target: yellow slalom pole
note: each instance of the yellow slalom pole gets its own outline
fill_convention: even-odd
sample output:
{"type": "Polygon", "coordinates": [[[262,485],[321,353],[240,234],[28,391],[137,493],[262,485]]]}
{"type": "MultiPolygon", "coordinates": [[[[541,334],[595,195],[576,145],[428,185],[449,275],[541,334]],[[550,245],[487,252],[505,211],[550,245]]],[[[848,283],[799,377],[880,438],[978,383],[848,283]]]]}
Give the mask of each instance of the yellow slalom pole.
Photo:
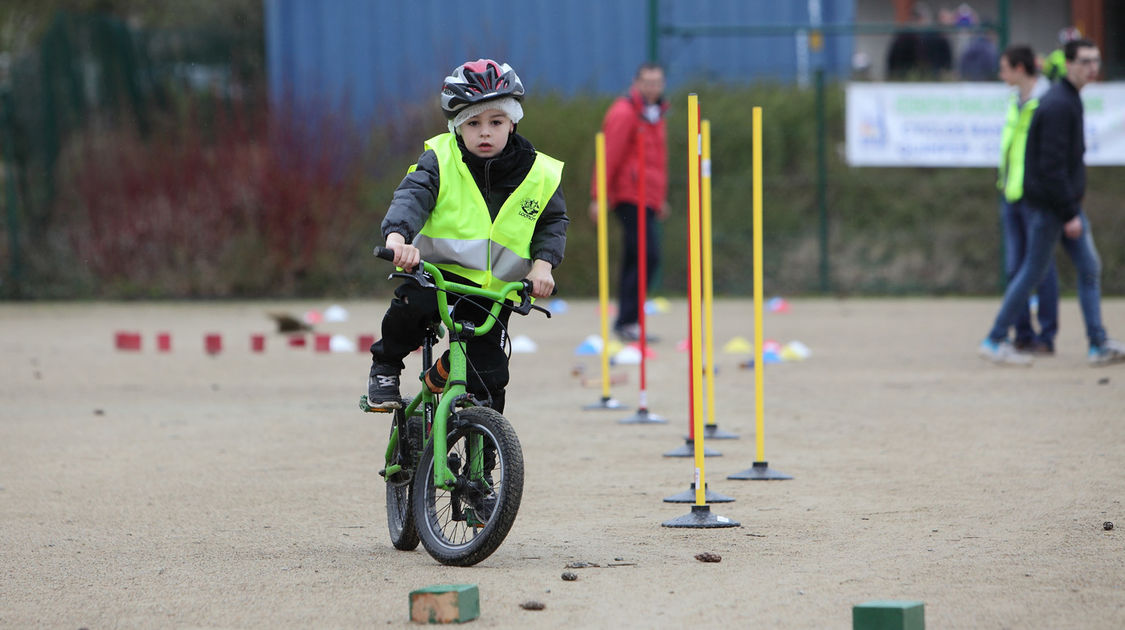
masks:
{"type": "Polygon", "coordinates": [[[601,359],[602,389],[603,402],[610,399],[608,307],[608,285],[607,204],[607,187],[605,134],[599,131],[596,137],[596,178],[598,211],[597,226],[598,273],[602,347],[601,359]]]}
{"type": "Polygon", "coordinates": [[[710,121],[705,119],[701,123],[702,145],[701,199],[702,207],[702,268],[704,331],[705,339],[704,368],[706,372],[706,426],[715,426],[714,401],[714,379],[715,373],[713,319],[712,231],[711,214],[711,166],[710,121]]]}
{"type": "Polygon", "coordinates": [[[688,237],[689,247],[689,317],[691,329],[691,376],[693,437],[695,472],[695,493],[696,505],[705,505],[704,443],[703,431],[701,357],[700,304],[699,284],[700,274],[700,173],[699,162],[701,143],[699,130],[698,99],[697,94],[689,94],[688,99],[689,231],[688,237]]]}
{"type": "Polygon", "coordinates": [[[752,107],[752,191],[753,263],[754,351],[755,406],[756,424],[756,459],[751,469],[730,475],[727,479],[754,480],[790,480],[792,476],[770,469],[764,457],[764,375],[765,367],[763,358],[763,239],[762,202],[763,184],[762,177],[762,107],[752,107]]]}
{"type": "Polygon", "coordinates": [[[599,402],[583,406],[587,410],[613,410],[620,409],[624,406],[610,396],[611,375],[609,369],[609,343],[608,304],[609,298],[608,275],[607,184],[605,134],[599,131],[596,136],[596,164],[595,168],[596,186],[598,273],[598,288],[602,346],[601,355],[602,396],[599,402]]]}
{"type": "Polygon", "coordinates": [[[752,111],[752,177],[753,181],[752,192],[753,265],[754,337],[755,369],[756,462],[764,462],[764,393],[763,330],[763,246],[762,231],[763,227],[762,212],[762,114],[761,107],[755,106],[752,111]]]}
{"type": "Polygon", "coordinates": [[[712,514],[706,502],[707,497],[705,476],[702,402],[700,291],[701,262],[700,245],[700,167],[703,140],[700,136],[698,97],[694,93],[688,95],[688,204],[689,224],[688,235],[689,265],[688,282],[691,355],[690,367],[691,389],[691,429],[694,452],[694,464],[695,468],[694,489],[695,502],[690,513],[684,516],[662,523],[666,527],[738,527],[739,523],[728,518],[712,514]]]}

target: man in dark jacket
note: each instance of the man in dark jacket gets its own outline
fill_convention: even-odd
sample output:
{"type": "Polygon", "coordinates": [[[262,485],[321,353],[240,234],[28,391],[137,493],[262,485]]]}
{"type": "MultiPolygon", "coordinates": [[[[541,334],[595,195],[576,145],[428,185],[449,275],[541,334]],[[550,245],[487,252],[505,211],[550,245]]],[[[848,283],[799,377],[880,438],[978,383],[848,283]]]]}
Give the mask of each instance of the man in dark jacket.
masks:
{"type": "Polygon", "coordinates": [[[1025,160],[1024,197],[1029,210],[1027,251],[1021,268],[1009,283],[999,312],[988,336],[980,345],[979,355],[996,363],[1029,365],[1031,358],[1017,352],[1007,340],[1007,331],[1015,322],[1018,313],[1047,272],[1055,244],[1060,241],[1078,271],[1078,292],[1089,344],[1088,361],[1096,366],[1125,361],[1125,344],[1109,339],[1101,319],[1100,296],[1100,261],[1091,235],[1089,222],[1081,206],[1086,184],[1083,105],[1078,92],[1096,79],[1100,66],[1100,53],[1093,41],[1081,39],[1067,43],[1064,49],[1068,74],[1054,85],[1040,101],[1028,131],[1025,160]]]}

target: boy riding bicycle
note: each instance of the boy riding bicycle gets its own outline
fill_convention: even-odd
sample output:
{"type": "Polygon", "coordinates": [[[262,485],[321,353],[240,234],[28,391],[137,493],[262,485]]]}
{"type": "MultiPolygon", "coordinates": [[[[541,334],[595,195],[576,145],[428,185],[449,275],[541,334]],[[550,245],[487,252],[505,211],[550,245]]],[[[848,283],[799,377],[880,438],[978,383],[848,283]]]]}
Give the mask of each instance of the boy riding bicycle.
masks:
{"type": "MultiPolygon", "coordinates": [[[[440,100],[450,131],[426,140],[425,150],[397,188],[381,227],[387,248],[394,252],[394,264],[410,272],[422,259],[437,266],[449,281],[488,288],[525,278],[531,282],[533,297],[549,297],[555,287],[552,271],[563,259],[568,220],[561,185],[562,163],[538,151],[514,130],[522,117],[523,84],[510,66],[486,58],[460,65],[444,81],[440,100]]],[[[373,410],[401,409],[400,377],[404,358],[422,344],[429,324],[439,319],[435,292],[406,282],[399,286],[382,322],[382,338],[370,346],[373,359],[368,382],[368,403],[373,410]]],[[[509,311],[503,309],[490,333],[470,339],[465,346],[469,363],[467,391],[502,414],[504,407],[504,389],[509,379],[505,342],[509,311]]],[[[482,324],[488,316],[490,302],[474,296],[450,296],[454,320],[482,324]]],[[[449,368],[447,352],[427,375],[427,385],[440,389],[449,368]]]]}

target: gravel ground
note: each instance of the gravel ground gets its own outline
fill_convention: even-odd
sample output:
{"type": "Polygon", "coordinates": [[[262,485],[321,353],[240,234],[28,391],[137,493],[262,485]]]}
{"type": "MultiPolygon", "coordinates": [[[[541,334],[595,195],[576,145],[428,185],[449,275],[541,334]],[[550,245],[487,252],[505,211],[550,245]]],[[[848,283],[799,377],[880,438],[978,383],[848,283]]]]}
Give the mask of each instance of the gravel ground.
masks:
{"type": "MultiPolygon", "coordinates": [[[[0,304],[0,628],[297,628],[408,627],[408,592],[435,583],[477,583],[482,613],[473,626],[495,628],[676,628],[713,625],[786,629],[851,628],[851,606],[874,598],[924,601],[928,628],[1125,628],[1125,510],[1125,365],[1094,369],[1085,365],[1081,318],[1074,299],[1063,301],[1059,354],[1028,369],[995,367],[974,356],[999,300],[792,300],[789,313],[766,313],[765,336],[782,343],[798,339],[813,351],[810,359],[765,366],[764,452],[771,467],[796,478],[772,482],[727,480],[756,460],[753,371],[738,366],[748,355],[716,353],[715,421],[741,439],[706,442],[722,455],[705,459],[707,488],[736,500],[710,505],[712,513],[741,523],[722,529],[670,529],[660,525],[691,510],[662,499],[690,489],[694,461],[663,455],[684,445],[689,405],[687,355],[676,350],[687,326],[683,302],[648,321],[661,340],[647,366],[649,409],[670,420],[664,425],[620,425],[638,404],[638,367],[614,366],[614,394],[627,411],[582,411],[599,397],[599,361],[573,352],[585,336],[599,332],[596,303],[578,301],[549,321],[537,315],[513,324],[538,344],[536,354],[515,354],[507,414],[520,435],[527,465],[524,499],[512,533],[496,553],[474,568],[443,568],[422,551],[398,552],[389,545],[379,476],[388,417],[358,412],[369,358],[361,353],[324,354],[287,347],[266,314],[324,308],[321,303],[0,304]],[[114,331],[139,330],[145,344],[139,353],[113,351],[114,331]],[[224,335],[224,353],[208,357],[201,341],[208,331],[224,335]],[[249,352],[251,333],[267,333],[266,353],[249,352]],[[155,334],[171,332],[173,351],[155,352],[155,334]],[[718,554],[721,563],[696,560],[700,553],[718,554]],[[536,612],[520,606],[531,599],[545,606],[536,612]]],[[[750,301],[720,300],[713,320],[717,347],[738,335],[753,339],[750,301]]],[[[345,302],[350,321],[317,327],[351,337],[376,330],[384,302],[345,302]]],[[[1108,329],[1125,337],[1125,299],[1103,304],[1108,329]]]]}

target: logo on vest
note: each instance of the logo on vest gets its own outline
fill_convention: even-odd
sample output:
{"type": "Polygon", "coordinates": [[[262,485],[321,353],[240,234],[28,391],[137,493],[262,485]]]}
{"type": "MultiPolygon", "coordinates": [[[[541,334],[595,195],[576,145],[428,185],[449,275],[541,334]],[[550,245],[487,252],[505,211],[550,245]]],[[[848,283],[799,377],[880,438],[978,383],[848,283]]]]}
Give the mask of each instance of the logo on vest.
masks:
{"type": "Polygon", "coordinates": [[[527,199],[522,203],[520,210],[520,215],[528,219],[536,220],[541,210],[539,202],[534,199],[527,199]]]}

